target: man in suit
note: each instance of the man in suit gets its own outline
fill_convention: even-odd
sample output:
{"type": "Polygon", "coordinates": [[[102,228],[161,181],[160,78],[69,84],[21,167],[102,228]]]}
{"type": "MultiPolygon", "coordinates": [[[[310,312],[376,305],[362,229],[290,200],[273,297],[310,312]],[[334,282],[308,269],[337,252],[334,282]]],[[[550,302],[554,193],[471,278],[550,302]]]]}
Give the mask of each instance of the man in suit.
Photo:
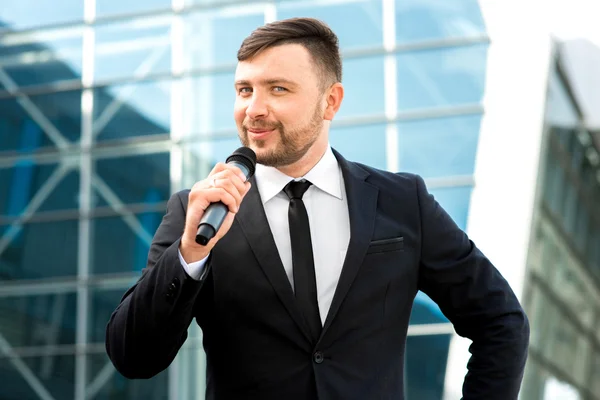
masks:
{"type": "Polygon", "coordinates": [[[402,399],[405,345],[411,308],[418,289],[431,296],[461,335],[472,339],[471,358],[463,389],[464,399],[517,399],[526,358],[529,334],[528,320],[508,283],[431,196],[418,175],[382,171],[347,160],[329,146],[328,128],[342,102],[341,65],[337,36],[319,20],[300,18],[280,21],[256,29],[240,46],[235,80],[236,96],[234,115],[242,143],[256,151],[258,164],[255,176],[248,183],[237,167],[219,163],[207,178],[169,198],[166,214],[152,241],[147,266],[138,282],[128,290],[107,325],[106,349],[118,372],[129,378],[150,378],[169,366],[186,339],[187,329],[194,318],[202,329],[207,360],[207,399],[323,399],[402,399]],[[199,222],[208,204],[221,200],[230,210],[218,234],[204,247],[194,241],[199,222]]]}

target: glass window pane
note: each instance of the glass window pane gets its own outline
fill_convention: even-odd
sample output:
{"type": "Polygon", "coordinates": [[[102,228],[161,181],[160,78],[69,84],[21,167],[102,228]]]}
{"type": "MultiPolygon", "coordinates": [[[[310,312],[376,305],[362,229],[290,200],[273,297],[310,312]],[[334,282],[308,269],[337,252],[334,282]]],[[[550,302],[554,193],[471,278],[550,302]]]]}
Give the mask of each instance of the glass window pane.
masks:
{"type": "MultiPolygon", "coordinates": [[[[217,65],[228,64],[235,65],[237,61],[237,52],[243,41],[255,29],[264,24],[264,4],[252,4],[248,5],[238,4],[233,7],[229,7],[212,11],[205,11],[194,13],[184,17],[184,34],[183,41],[184,45],[183,58],[183,67],[187,70],[193,70],[217,65]]],[[[233,78],[227,89],[233,89],[233,78]]]]}
{"type": "Polygon", "coordinates": [[[330,144],[335,149],[345,158],[350,161],[360,162],[375,168],[383,169],[387,169],[386,144],[386,127],[383,123],[376,125],[363,125],[363,126],[332,128],[330,132],[330,144]]]}
{"type": "Polygon", "coordinates": [[[419,291],[416,296],[412,309],[410,320],[411,325],[446,323],[449,321],[442,312],[437,304],[428,296],[424,292],[419,291]]]}
{"type": "Polygon", "coordinates": [[[406,400],[438,400],[443,398],[444,386],[448,353],[451,335],[442,335],[408,336],[406,343],[405,376],[406,400]]]}
{"type": "Polygon", "coordinates": [[[234,135],[237,131],[233,114],[236,95],[234,84],[234,73],[221,73],[213,75],[198,77],[191,77],[183,79],[181,83],[181,97],[180,106],[183,135],[198,138],[205,134],[220,130],[226,130],[234,135]]]}
{"type": "Polygon", "coordinates": [[[383,57],[368,57],[370,58],[349,59],[344,61],[343,65],[344,71],[343,86],[344,84],[344,98],[336,118],[349,117],[373,114],[383,114],[385,111],[385,90],[383,74],[384,68],[384,61],[383,57]]]}
{"type": "Polygon", "coordinates": [[[465,230],[466,228],[467,218],[472,187],[447,187],[443,188],[434,188],[429,190],[429,191],[443,208],[452,218],[459,227],[460,229],[465,230]]]}
{"type": "Polygon", "coordinates": [[[21,226],[17,225],[0,225],[0,238],[7,240],[6,248],[2,242],[0,249],[0,281],[9,281],[19,279],[38,279],[76,275],[77,267],[78,235],[78,219],[46,222],[32,222],[21,226]]]}
{"type": "Polygon", "coordinates": [[[447,0],[443,2],[436,2],[417,0],[395,0],[396,12],[396,38],[399,43],[423,40],[470,36],[481,34],[485,32],[485,24],[482,17],[478,1],[474,0],[447,0]]]}
{"type": "Polygon", "coordinates": [[[94,183],[95,191],[95,200],[96,206],[116,206],[113,202],[115,196],[121,204],[142,203],[153,204],[169,200],[170,194],[170,153],[159,153],[157,154],[134,155],[116,158],[100,159],[96,161],[96,174],[100,181],[99,186],[94,183]]]}
{"type": "Polygon", "coordinates": [[[149,249],[152,238],[162,219],[164,212],[148,212],[123,216],[117,216],[96,218],[91,221],[92,227],[92,240],[93,252],[91,266],[92,274],[106,274],[130,272],[138,273],[145,268],[149,249]]]}
{"type": "Polygon", "coordinates": [[[117,14],[140,13],[159,9],[170,10],[171,6],[172,0],[146,0],[142,1],[138,0],[134,1],[110,0],[101,0],[96,2],[96,17],[102,17],[117,14]]]}
{"type": "MultiPolygon", "coordinates": [[[[54,399],[72,399],[75,389],[75,357],[72,355],[54,355],[50,356],[23,357],[21,360],[25,366],[33,375],[42,386],[45,391],[54,399]]],[[[31,384],[27,382],[23,375],[17,368],[13,359],[7,358],[2,355],[0,358],[0,375],[2,378],[2,383],[0,386],[0,398],[7,400],[34,399],[39,399],[43,398],[39,392],[34,391],[31,384]]]]}
{"type": "Polygon", "coordinates": [[[0,150],[5,150],[25,153],[29,153],[44,147],[68,144],[79,138],[81,129],[81,90],[49,93],[33,96],[0,98],[0,150]]]}
{"type": "Polygon", "coordinates": [[[313,1],[285,1],[277,4],[277,18],[281,20],[294,17],[311,17],[320,19],[327,23],[338,36],[341,50],[346,50],[350,48],[372,46],[382,46],[383,42],[382,13],[382,2],[378,0],[360,0],[356,1],[344,1],[332,3],[313,1]]]}
{"type": "Polygon", "coordinates": [[[63,169],[60,165],[52,164],[35,165],[23,163],[12,168],[0,169],[0,193],[7,194],[0,197],[0,216],[18,216],[28,208],[34,198],[44,199],[40,206],[34,209],[29,208],[30,212],[74,209],[78,208],[79,182],[79,171],[63,169]]]}
{"type": "Polygon", "coordinates": [[[101,87],[94,89],[94,111],[93,132],[98,142],[114,139],[120,139],[138,136],[147,136],[159,134],[165,134],[169,132],[171,119],[170,111],[171,81],[151,81],[149,82],[133,83],[107,87],[101,87]]]}
{"type": "MultiPolygon", "coordinates": [[[[76,293],[57,293],[56,294],[36,295],[0,298],[0,334],[14,347],[53,346],[75,343],[76,319],[76,293]]],[[[48,253],[44,255],[48,257],[48,253]]]]}
{"type": "Polygon", "coordinates": [[[160,16],[131,19],[124,23],[122,22],[98,26],[95,30],[96,39],[95,50],[95,67],[94,72],[96,80],[108,80],[117,78],[132,77],[142,78],[150,74],[165,73],[170,72],[171,64],[171,38],[170,34],[172,17],[160,16]]]}
{"type": "Polygon", "coordinates": [[[23,29],[53,24],[59,24],[70,22],[79,22],[83,20],[83,11],[84,1],[80,0],[21,0],[17,1],[4,1],[0,2],[0,21],[9,29],[23,29]]]}
{"type": "Polygon", "coordinates": [[[444,106],[479,103],[482,99],[485,80],[487,45],[472,45],[461,47],[407,52],[396,55],[397,65],[398,101],[399,110],[405,110],[419,108],[444,106]]]}
{"type": "MultiPolygon", "coordinates": [[[[105,343],[106,325],[112,314],[119,304],[123,296],[129,287],[121,289],[113,290],[91,290],[89,322],[90,320],[90,324],[87,339],[88,343],[105,343]]],[[[131,286],[136,282],[132,281],[131,286]]]]}
{"type": "Polygon", "coordinates": [[[398,122],[399,140],[399,162],[401,170],[418,174],[426,178],[463,175],[470,175],[474,172],[475,158],[478,141],[481,116],[477,115],[463,116],[398,122]]]}
{"type": "Polygon", "coordinates": [[[22,87],[47,84],[61,81],[80,80],[82,64],[82,28],[72,28],[58,30],[10,34],[0,37],[0,67],[6,74],[0,75],[0,82],[3,88],[12,91],[22,87]]]}

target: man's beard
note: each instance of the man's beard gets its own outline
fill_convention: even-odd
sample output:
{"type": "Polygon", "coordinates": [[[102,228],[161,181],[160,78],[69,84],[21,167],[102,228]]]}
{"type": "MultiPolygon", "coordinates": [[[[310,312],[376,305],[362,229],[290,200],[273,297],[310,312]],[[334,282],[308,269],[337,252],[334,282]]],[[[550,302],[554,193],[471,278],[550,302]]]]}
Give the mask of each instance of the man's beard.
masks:
{"type": "Polygon", "coordinates": [[[277,167],[281,167],[293,164],[302,158],[308,151],[318,138],[323,126],[323,120],[319,109],[317,106],[310,121],[304,126],[291,130],[286,130],[280,122],[270,123],[261,120],[257,120],[249,126],[244,122],[241,129],[240,140],[243,146],[251,147],[248,133],[248,129],[273,130],[278,131],[273,134],[279,134],[279,140],[274,149],[264,152],[259,150],[267,146],[267,140],[253,140],[252,143],[257,150],[257,162],[266,166],[277,167]]]}

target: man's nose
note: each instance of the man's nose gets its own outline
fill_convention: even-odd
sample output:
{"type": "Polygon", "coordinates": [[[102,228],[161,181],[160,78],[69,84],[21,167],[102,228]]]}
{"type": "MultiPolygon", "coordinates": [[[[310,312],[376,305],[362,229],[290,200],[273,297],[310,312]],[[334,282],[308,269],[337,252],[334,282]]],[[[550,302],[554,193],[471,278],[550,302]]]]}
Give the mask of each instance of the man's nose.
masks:
{"type": "Polygon", "coordinates": [[[246,110],[246,114],[249,118],[254,119],[262,118],[266,117],[268,113],[268,109],[267,104],[264,98],[255,92],[250,100],[250,101],[246,110]]]}

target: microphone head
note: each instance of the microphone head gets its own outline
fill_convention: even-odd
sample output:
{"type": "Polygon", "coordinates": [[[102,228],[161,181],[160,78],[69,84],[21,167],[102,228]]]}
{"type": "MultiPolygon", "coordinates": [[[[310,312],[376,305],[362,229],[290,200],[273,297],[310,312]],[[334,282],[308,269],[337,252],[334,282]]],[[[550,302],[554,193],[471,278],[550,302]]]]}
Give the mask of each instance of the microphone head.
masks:
{"type": "Polygon", "coordinates": [[[247,178],[250,179],[254,175],[256,167],[256,154],[251,148],[247,147],[241,147],[236,150],[227,158],[226,162],[228,163],[234,161],[243,165],[247,168],[249,172],[247,178]]]}

